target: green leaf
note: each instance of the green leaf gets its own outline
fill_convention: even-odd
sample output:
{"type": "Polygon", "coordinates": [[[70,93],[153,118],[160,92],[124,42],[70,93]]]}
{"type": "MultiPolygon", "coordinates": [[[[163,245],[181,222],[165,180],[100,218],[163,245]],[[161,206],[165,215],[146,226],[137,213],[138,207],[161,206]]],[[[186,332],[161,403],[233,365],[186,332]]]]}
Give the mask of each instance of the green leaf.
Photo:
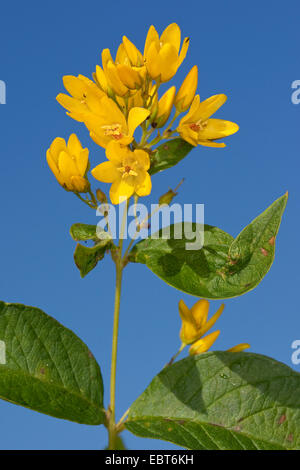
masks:
{"type": "Polygon", "coordinates": [[[265,356],[249,353],[211,352],[187,358],[163,369],[153,380],[149,386],[130,408],[129,417],[125,424],[128,430],[141,437],[166,440],[188,449],[243,450],[300,449],[300,374],[285,365],[265,356]]]}
{"type": "Polygon", "coordinates": [[[86,424],[95,425],[101,424],[104,420],[103,399],[103,385],[100,369],[90,350],[75,334],[39,309],[18,304],[11,304],[0,302],[0,398],[55,417],[86,424]]]}
{"type": "Polygon", "coordinates": [[[172,225],[169,239],[164,238],[165,228],[150,238],[141,241],[135,245],[129,256],[129,261],[143,263],[164,281],[178,289],[195,296],[213,299],[219,299],[239,296],[253,289],[258,285],[269,270],[273,262],[275,254],[275,240],[287,200],[287,193],[277,200],[242,231],[235,240],[228,234],[217,228],[208,225],[204,225],[204,241],[203,248],[199,250],[186,250],[186,243],[191,243],[189,232],[194,231],[201,232],[202,226],[195,224],[185,224],[182,232],[186,234],[182,239],[176,239],[174,233],[178,228],[178,224],[172,225]]]}
{"type": "Polygon", "coordinates": [[[175,165],[185,157],[194,147],[190,144],[184,140],[180,138],[176,138],[159,146],[151,156],[151,166],[148,172],[152,175],[158,172],[166,169],[171,167],[175,165]]]}
{"type": "Polygon", "coordinates": [[[85,277],[91,270],[95,268],[98,262],[103,259],[106,252],[110,245],[109,241],[105,243],[99,243],[92,247],[86,247],[78,243],[75,250],[74,255],[74,260],[76,265],[80,271],[81,277],[85,277]]]}
{"type": "Polygon", "coordinates": [[[112,245],[112,239],[108,232],[104,231],[100,226],[77,223],[71,226],[70,233],[72,237],[75,241],[86,241],[91,240],[95,242],[93,247],[84,246],[78,243],[74,253],[74,260],[76,265],[80,271],[81,277],[85,277],[92,269],[94,269],[98,262],[103,259],[105,253],[112,245]]]}
{"type": "Polygon", "coordinates": [[[91,240],[95,241],[104,240],[111,240],[109,233],[105,231],[100,226],[78,223],[71,225],[70,231],[71,237],[76,241],[84,241],[91,240]]]}

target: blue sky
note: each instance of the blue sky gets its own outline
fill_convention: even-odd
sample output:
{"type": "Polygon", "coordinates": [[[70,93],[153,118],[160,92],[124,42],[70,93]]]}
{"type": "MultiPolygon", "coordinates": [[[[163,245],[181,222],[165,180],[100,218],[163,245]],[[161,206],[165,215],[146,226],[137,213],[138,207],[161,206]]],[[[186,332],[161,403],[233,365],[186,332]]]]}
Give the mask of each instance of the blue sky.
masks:
{"type": "MultiPolygon", "coordinates": [[[[268,275],[255,290],[241,297],[226,301],[224,314],[218,322],[222,332],[214,347],[220,351],[245,340],[251,344],[251,351],[271,356],[300,371],[300,367],[291,363],[291,343],[300,337],[300,322],[298,302],[300,257],[298,247],[300,195],[299,186],[299,140],[300,106],[291,103],[292,81],[300,79],[299,60],[299,1],[279,2],[199,1],[181,2],[174,0],[143,2],[102,2],[91,0],[87,3],[55,0],[49,2],[7,2],[1,8],[1,46],[0,77],[7,84],[7,105],[0,105],[1,239],[0,248],[1,270],[0,275],[1,299],[39,307],[79,335],[89,346],[101,366],[105,384],[108,384],[111,343],[114,269],[108,256],[95,271],[82,280],[73,262],[74,243],[69,235],[69,228],[73,222],[97,223],[96,215],[73,196],[60,188],[47,166],[44,153],[54,138],[76,132],[84,146],[89,146],[92,166],[104,160],[104,151],[90,140],[85,127],[69,118],[54,99],[63,89],[61,77],[68,74],[91,76],[103,48],[110,47],[114,54],[124,33],[142,50],[148,27],[153,23],[160,32],[174,20],[181,26],[183,36],[191,37],[189,53],[173,83],[177,86],[195,63],[199,68],[199,91],[202,99],[217,93],[227,93],[228,101],[218,113],[218,117],[238,122],[241,130],[228,140],[226,149],[197,148],[179,165],[153,178],[153,191],[147,201],[155,203],[161,194],[177,184],[182,177],[187,178],[175,202],[182,203],[205,203],[205,223],[216,225],[235,236],[248,223],[288,189],[290,196],[277,241],[276,259],[268,275]]],[[[180,322],[176,305],[181,297],[191,306],[196,299],[166,285],[142,265],[129,265],[125,272],[121,310],[117,392],[118,417],[124,412],[178,348],[180,322]]],[[[98,449],[106,446],[106,434],[102,427],[85,426],[53,418],[4,402],[0,402],[0,449],[98,449]]],[[[164,442],[140,439],[126,432],[123,437],[129,449],[171,449],[176,447],[164,442]]],[[[215,311],[221,302],[211,302],[211,312],[215,311]]]]}

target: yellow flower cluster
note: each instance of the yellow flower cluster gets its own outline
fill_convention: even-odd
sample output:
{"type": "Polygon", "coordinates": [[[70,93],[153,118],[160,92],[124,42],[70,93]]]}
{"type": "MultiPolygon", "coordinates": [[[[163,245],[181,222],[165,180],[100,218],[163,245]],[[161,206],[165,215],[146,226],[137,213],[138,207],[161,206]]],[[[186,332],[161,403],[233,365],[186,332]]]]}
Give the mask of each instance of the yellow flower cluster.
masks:
{"type": "MultiPolygon", "coordinates": [[[[104,49],[102,53],[102,66],[97,65],[92,80],[82,75],[63,77],[63,83],[68,94],[60,93],[56,99],[66,110],[70,117],[85,124],[94,142],[105,149],[108,161],[99,165],[92,171],[92,175],[99,181],[111,183],[110,197],[114,204],[124,201],[134,194],[146,196],[151,193],[151,182],[148,170],[151,164],[151,148],[161,140],[173,138],[175,133],[194,146],[199,145],[218,147],[226,146],[217,140],[230,135],[238,130],[236,123],[210,118],[226,100],[226,96],[222,94],[213,96],[201,102],[196,92],[198,79],[198,70],[196,65],[191,69],[177,92],[173,85],[159,98],[158,94],[159,86],[173,78],[185,57],[189,46],[189,38],[185,38],[181,45],[181,32],[177,23],[172,23],[159,35],[154,26],[150,26],[146,39],[143,53],[124,35],[114,60],[109,49],[104,49]],[[142,129],[142,137],[139,143],[135,140],[134,133],[139,125],[142,129]],[[174,130],[170,128],[180,114],[188,111],[174,130]],[[174,107],[174,115],[166,130],[161,133],[160,129],[167,123],[174,107]],[[155,131],[156,137],[148,140],[155,131]]],[[[78,172],[76,156],[70,152],[69,159],[63,158],[64,165],[59,163],[59,157],[47,157],[51,169],[60,183],[67,189],[78,193],[84,192],[89,185],[86,175],[78,172]],[[85,184],[71,184],[71,179],[79,176],[87,179],[85,184]]],[[[56,147],[56,139],[52,145],[56,147]]]]}
{"type": "MultiPolygon", "coordinates": [[[[215,314],[208,320],[209,307],[209,303],[206,299],[201,299],[195,303],[191,309],[187,307],[183,300],[180,300],[179,305],[179,313],[182,321],[182,325],[180,333],[180,338],[183,345],[191,344],[189,351],[190,355],[195,355],[208,351],[220,334],[220,330],[217,330],[207,335],[206,334],[214,325],[221,315],[224,309],[224,304],[222,304],[215,314]]],[[[230,352],[239,352],[251,347],[248,343],[241,343],[229,349],[230,352]]]]}

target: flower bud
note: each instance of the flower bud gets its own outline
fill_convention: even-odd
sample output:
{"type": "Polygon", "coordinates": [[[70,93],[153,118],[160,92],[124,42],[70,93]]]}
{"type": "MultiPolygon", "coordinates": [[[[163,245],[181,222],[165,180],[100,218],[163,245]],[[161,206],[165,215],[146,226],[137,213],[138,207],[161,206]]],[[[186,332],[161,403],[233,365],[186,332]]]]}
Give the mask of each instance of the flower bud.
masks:
{"type": "Polygon", "coordinates": [[[96,196],[98,200],[98,201],[102,203],[107,202],[107,197],[105,193],[100,189],[97,189],[96,192],[96,196]]]}
{"type": "Polygon", "coordinates": [[[178,193],[174,192],[171,188],[170,190],[161,196],[160,195],[159,201],[159,205],[170,205],[173,199],[178,193]]]}
{"type": "Polygon", "coordinates": [[[63,138],[55,138],[47,152],[47,161],[50,168],[54,174],[58,182],[68,191],[83,193],[88,191],[90,186],[89,182],[85,175],[89,164],[89,152],[87,148],[83,149],[81,144],[76,135],[72,134],[69,139],[67,145],[63,138]]]}
{"type": "Polygon", "coordinates": [[[176,90],[177,89],[173,86],[174,87],[169,88],[160,99],[158,102],[158,110],[157,114],[155,118],[155,128],[159,128],[163,127],[168,120],[170,116],[172,109],[174,101],[176,90]]]}
{"type": "Polygon", "coordinates": [[[175,106],[177,111],[181,113],[186,111],[190,106],[195,96],[196,91],[197,87],[198,77],[198,69],[195,65],[190,71],[184,80],[181,86],[176,95],[175,100],[175,106]]]}

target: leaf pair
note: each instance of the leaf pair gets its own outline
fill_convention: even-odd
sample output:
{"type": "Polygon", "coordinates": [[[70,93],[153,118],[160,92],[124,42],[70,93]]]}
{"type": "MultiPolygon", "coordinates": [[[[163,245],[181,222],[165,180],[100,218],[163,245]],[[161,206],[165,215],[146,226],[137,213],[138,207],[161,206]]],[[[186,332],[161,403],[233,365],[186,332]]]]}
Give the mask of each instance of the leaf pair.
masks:
{"type": "MultiPolygon", "coordinates": [[[[300,375],[285,365],[264,356],[248,353],[212,352],[187,358],[163,369],[153,380],[146,390],[132,405],[125,425],[128,430],[140,436],[166,440],[188,449],[300,449],[300,375]]],[[[55,417],[92,425],[103,424],[105,419],[103,404],[103,387],[100,369],[92,354],[84,343],[72,332],[37,308],[0,302],[0,395],[3,399],[55,417]]]]}

